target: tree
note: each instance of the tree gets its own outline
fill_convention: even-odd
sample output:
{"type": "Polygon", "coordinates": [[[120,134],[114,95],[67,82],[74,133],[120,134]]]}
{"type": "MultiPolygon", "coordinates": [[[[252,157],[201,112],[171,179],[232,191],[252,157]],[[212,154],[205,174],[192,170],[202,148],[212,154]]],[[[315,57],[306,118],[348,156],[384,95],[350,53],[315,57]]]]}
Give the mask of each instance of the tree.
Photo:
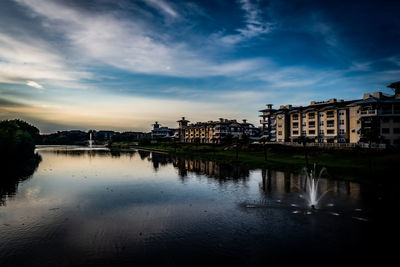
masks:
{"type": "Polygon", "coordinates": [[[230,134],[228,134],[222,139],[224,144],[229,145],[231,145],[233,141],[233,136],[230,134]]]}
{"type": "Polygon", "coordinates": [[[261,137],[260,140],[263,144],[264,158],[266,162],[267,160],[267,142],[269,142],[270,138],[270,137],[265,135],[261,137]]]}
{"type": "Polygon", "coordinates": [[[239,148],[240,146],[239,141],[240,141],[238,136],[234,136],[233,139],[235,146],[234,144],[235,148],[235,156],[236,160],[238,160],[239,148]]]}
{"type": "Polygon", "coordinates": [[[307,171],[308,169],[309,164],[308,155],[307,144],[310,140],[306,137],[305,136],[301,136],[297,139],[298,143],[299,143],[303,145],[305,159],[306,165],[307,171]]]}
{"type": "Polygon", "coordinates": [[[194,138],[194,142],[196,147],[196,152],[198,150],[198,146],[200,143],[200,139],[201,138],[198,137],[194,138]]]}
{"type": "Polygon", "coordinates": [[[1,158],[7,161],[15,159],[28,158],[33,156],[36,142],[40,139],[39,130],[35,127],[23,121],[19,120],[7,120],[0,122],[0,144],[1,158]]]}
{"type": "Polygon", "coordinates": [[[392,83],[391,84],[386,87],[393,89],[391,90],[393,90],[395,94],[400,94],[400,81],[392,83]]]}

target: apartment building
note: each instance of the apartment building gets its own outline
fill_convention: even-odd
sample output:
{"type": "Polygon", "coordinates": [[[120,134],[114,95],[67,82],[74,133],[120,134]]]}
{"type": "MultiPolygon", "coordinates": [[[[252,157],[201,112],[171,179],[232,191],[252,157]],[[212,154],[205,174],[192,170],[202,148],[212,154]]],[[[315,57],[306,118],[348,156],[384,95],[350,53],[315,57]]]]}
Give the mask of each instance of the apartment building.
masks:
{"type": "Polygon", "coordinates": [[[268,104],[266,109],[260,110],[262,119],[260,122],[263,130],[262,134],[272,142],[296,142],[301,138],[306,137],[310,142],[329,143],[367,143],[371,141],[375,143],[384,143],[390,145],[400,145],[400,89],[398,89],[394,95],[387,95],[380,92],[376,92],[372,94],[364,94],[363,99],[352,100],[346,101],[333,98],[327,101],[311,101],[310,105],[304,106],[294,107],[290,105],[282,106],[278,109],[272,109],[272,104],[268,104]]]}
{"type": "Polygon", "coordinates": [[[369,143],[367,142],[384,143],[388,145],[400,145],[400,94],[396,94],[391,96],[385,95],[380,92],[376,92],[372,94],[364,94],[363,99],[355,102],[349,106],[350,112],[350,142],[355,143],[360,142],[369,143]]]}
{"type": "Polygon", "coordinates": [[[171,129],[167,127],[161,127],[161,124],[157,123],[159,122],[157,120],[153,125],[152,123],[153,128],[150,134],[152,139],[160,139],[171,138],[174,136],[175,130],[176,129],[171,129]]]}
{"type": "Polygon", "coordinates": [[[179,140],[182,142],[193,143],[197,142],[202,143],[220,143],[228,136],[236,137],[241,138],[245,135],[250,137],[259,136],[259,129],[252,124],[247,122],[247,120],[243,120],[243,122],[239,122],[236,120],[231,120],[220,118],[219,121],[212,121],[192,123],[190,124],[183,116],[182,119],[178,121],[179,125],[179,140]]]}
{"type": "Polygon", "coordinates": [[[275,142],[276,140],[276,114],[277,110],[272,108],[273,104],[267,104],[267,108],[259,111],[259,112],[263,113],[259,116],[263,119],[260,120],[260,124],[262,125],[262,131],[261,129],[262,137],[264,138],[268,140],[268,141],[275,142]]]}

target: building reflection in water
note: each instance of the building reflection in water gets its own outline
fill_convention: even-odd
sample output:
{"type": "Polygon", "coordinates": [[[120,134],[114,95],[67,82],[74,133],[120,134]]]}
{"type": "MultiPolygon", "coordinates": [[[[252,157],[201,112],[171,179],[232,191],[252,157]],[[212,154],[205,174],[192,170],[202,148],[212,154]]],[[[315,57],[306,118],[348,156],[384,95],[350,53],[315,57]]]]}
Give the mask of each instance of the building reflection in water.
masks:
{"type": "Polygon", "coordinates": [[[250,174],[250,170],[244,167],[240,166],[235,166],[227,164],[219,163],[209,160],[191,159],[176,157],[173,162],[174,166],[178,169],[178,172],[183,180],[190,172],[205,175],[210,178],[214,178],[221,182],[229,180],[231,181],[240,180],[246,182],[249,178],[250,174]]]}
{"type": "MultiPolygon", "coordinates": [[[[268,194],[272,192],[277,193],[289,193],[293,192],[306,191],[307,185],[305,176],[300,174],[288,173],[290,172],[275,171],[266,169],[262,169],[261,174],[262,180],[260,184],[260,188],[264,194],[268,194]]],[[[344,181],[328,179],[327,180],[327,176],[319,181],[318,188],[318,192],[328,192],[335,195],[346,195],[350,196],[355,199],[358,199],[360,196],[360,184],[348,181],[344,181]]]]}
{"type": "MultiPolygon", "coordinates": [[[[167,154],[145,151],[138,151],[142,160],[147,159],[152,162],[155,172],[162,166],[166,166],[172,164],[177,169],[182,182],[191,173],[202,175],[216,179],[220,184],[228,181],[241,181],[245,182],[249,180],[251,170],[243,166],[226,164],[209,160],[182,158],[184,157],[172,157],[167,154]]],[[[275,194],[283,194],[306,191],[306,180],[304,175],[281,171],[275,171],[262,168],[261,170],[260,188],[263,194],[267,195],[272,192],[275,194]]],[[[333,180],[324,178],[319,181],[318,188],[318,192],[328,192],[334,195],[347,195],[355,199],[360,198],[360,184],[347,181],[333,180]]]]}

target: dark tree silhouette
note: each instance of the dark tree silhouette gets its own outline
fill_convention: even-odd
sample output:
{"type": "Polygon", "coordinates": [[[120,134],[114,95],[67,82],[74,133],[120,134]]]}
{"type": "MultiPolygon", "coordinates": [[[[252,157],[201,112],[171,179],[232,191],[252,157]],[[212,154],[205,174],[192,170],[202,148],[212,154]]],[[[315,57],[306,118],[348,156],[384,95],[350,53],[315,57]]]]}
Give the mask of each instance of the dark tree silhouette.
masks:
{"type": "Polygon", "coordinates": [[[392,83],[391,84],[386,87],[393,89],[391,90],[393,90],[395,94],[400,94],[400,81],[392,83]]]}
{"type": "Polygon", "coordinates": [[[305,161],[306,163],[306,167],[308,171],[309,164],[308,155],[307,143],[311,141],[306,137],[304,136],[300,136],[297,140],[297,142],[303,145],[305,161]]]}

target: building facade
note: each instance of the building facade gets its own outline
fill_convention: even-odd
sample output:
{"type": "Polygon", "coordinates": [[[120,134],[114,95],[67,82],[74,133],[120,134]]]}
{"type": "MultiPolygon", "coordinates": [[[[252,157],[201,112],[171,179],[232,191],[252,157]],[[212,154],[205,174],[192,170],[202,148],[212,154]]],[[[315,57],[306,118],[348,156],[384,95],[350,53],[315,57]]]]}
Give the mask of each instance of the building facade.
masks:
{"type": "Polygon", "coordinates": [[[243,122],[237,122],[237,120],[231,120],[220,118],[219,121],[209,121],[205,122],[189,123],[183,116],[182,119],[176,122],[180,123],[179,124],[178,137],[181,142],[192,143],[221,143],[224,139],[228,137],[237,138],[241,139],[245,136],[254,137],[259,135],[259,129],[252,124],[247,122],[247,120],[243,120],[243,122]]]}
{"type": "Polygon", "coordinates": [[[327,143],[380,143],[390,145],[400,145],[400,95],[398,91],[393,95],[387,95],[377,91],[373,94],[364,94],[363,99],[352,100],[348,101],[333,99],[319,102],[313,101],[307,106],[294,107],[290,105],[282,106],[278,109],[272,109],[272,105],[268,104],[266,109],[260,110],[262,119],[260,122],[262,126],[262,136],[273,142],[295,142],[305,138],[310,142],[327,143]]]}
{"type": "Polygon", "coordinates": [[[171,129],[167,127],[161,127],[161,124],[157,123],[159,122],[157,120],[153,125],[152,124],[153,128],[151,132],[151,138],[154,139],[164,139],[173,138],[175,134],[175,129],[171,129]]]}

